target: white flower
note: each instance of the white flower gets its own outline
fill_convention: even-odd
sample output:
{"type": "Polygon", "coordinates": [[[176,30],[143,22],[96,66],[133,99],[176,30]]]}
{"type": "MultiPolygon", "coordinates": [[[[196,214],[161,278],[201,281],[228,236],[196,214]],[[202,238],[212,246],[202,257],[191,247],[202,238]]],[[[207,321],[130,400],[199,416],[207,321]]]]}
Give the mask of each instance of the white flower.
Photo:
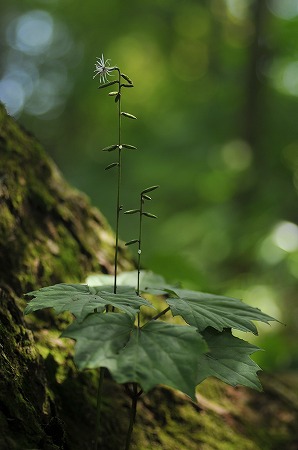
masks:
{"type": "Polygon", "coordinates": [[[100,82],[104,82],[104,84],[107,80],[107,76],[109,76],[114,68],[112,67],[110,67],[109,63],[110,59],[109,59],[105,61],[104,58],[104,56],[103,53],[101,57],[97,57],[97,61],[98,60],[95,65],[95,75],[92,77],[95,78],[98,74],[100,78],[100,82]]]}

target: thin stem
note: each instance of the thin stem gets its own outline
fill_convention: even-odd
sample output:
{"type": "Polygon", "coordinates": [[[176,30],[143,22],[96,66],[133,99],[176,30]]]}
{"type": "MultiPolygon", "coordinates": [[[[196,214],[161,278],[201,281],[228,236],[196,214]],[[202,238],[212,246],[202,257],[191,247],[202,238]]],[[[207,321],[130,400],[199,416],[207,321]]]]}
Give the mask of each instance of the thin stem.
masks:
{"type": "Polygon", "coordinates": [[[140,293],[140,277],[141,257],[142,237],[142,225],[143,209],[143,205],[144,201],[141,193],[140,198],[140,206],[139,211],[140,209],[139,218],[139,229],[138,248],[138,257],[137,268],[138,272],[137,285],[137,295],[141,294],[140,293]]]}
{"type": "Polygon", "coordinates": [[[118,254],[119,232],[119,223],[121,207],[120,202],[121,177],[122,168],[121,153],[122,148],[121,145],[121,73],[119,69],[117,69],[119,78],[119,85],[118,96],[119,94],[118,103],[118,170],[117,189],[117,193],[116,216],[116,235],[115,248],[114,271],[114,292],[116,295],[117,287],[117,281],[118,259],[118,254]]]}
{"type": "Polygon", "coordinates": [[[125,450],[129,450],[130,448],[132,434],[135,421],[136,414],[137,408],[137,403],[140,395],[138,392],[136,383],[134,383],[133,388],[132,402],[131,406],[130,415],[130,421],[126,439],[126,443],[125,450]]]}
{"type": "Polygon", "coordinates": [[[156,320],[163,315],[167,313],[170,309],[170,307],[167,307],[166,309],[162,311],[152,318],[151,317],[151,321],[154,320],[156,320]]]}
{"type": "Polygon", "coordinates": [[[96,422],[95,443],[95,450],[99,450],[98,444],[98,440],[100,435],[101,421],[100,422],[101,416],[102,396],[103,381],[106,368],[102,368],[100,369],[98,386],[97,397],[97,403],[96,418],[96,422]]]}

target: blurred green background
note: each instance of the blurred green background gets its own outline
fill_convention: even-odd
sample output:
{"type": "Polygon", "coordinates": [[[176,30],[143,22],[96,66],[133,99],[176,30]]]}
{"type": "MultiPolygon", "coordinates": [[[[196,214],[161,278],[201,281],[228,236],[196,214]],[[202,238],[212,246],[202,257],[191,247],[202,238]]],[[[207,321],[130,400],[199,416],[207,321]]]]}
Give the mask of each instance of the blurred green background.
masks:
{"type": "MultiPolygon", "coordinates": [[[[9,112],[38,137],[70,183],[86,193],[115,226],[116,171],[104,171],[104,167],[113,162],[114,154],[104,153],[100,149],[116,142],[117,116],[115,105],[107,90],[98,90],[99,78],[92,79],[96,57],[102,54],[133,79],[136,88],[124,91],[123,109],[137,116],[139,121],[124,120],[123,141],[137,146],[141,151],[125,153],[123,161],[123,202],[126,209],[136,208],[139,191],[157,183],[162,187],[153,193],[149,211],[159,216],[159,221],[146,220],[144,231],[143,266],[163,275],[171,282],[180,280],[185,287],[238,297],[277,318],[287,325],[262,326],[256,344],[267,350],[259,353],[258,360],[266,370],[298,369],[298,301],[297,297],[298,265],[298,220],[297,201],[298,177],[298,0],[141,0],[110,0],[105,2],[96,0],[1,0],[0,99],[5,103],[9,112]]],[[[125,241],[137,237],[135,216],[123,216],[121,223],[121,236],[125,241]]]]}

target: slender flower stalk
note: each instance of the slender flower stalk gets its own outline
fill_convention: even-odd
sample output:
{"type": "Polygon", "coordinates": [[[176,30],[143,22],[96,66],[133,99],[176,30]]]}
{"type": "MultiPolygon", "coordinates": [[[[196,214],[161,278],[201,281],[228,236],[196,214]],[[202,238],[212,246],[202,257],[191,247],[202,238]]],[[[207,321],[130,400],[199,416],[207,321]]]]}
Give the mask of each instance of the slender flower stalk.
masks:
{"type": "Polygon", "coordinates": [[[118,103],[118,166],[117,164],[118,169],[117,192],[116,217],[116,239],[115,246],[114,269],[114,292],[116,295],[117,289],[117,282],[118,260],[119,234],[119,228],[120,214],[122,207],[120,200],[121,186],[122,162],[121,154],[122,150],[121,139],[121,83],[121,72],[117,67],[119,77],[118,80],[118,92],[116,95],[116,99],[118,103]]]}
{"type": "Polygon", "coordinates": [[[117,283],[118,261],[119,239],[119,231],[120,213],[122,209],[121,200],[121,183],[122,161],[122,152],[123,148],[130,149],[137,149],[133,146],[128,144],[122,144],[121,129],[122,115],[131,119],[136,119],[136,117],[126,112],[123,112],[121,108],[122,88],[129,88],[133,87],[133,83],[127,75],[123,74],[117,66],[111,67],[109,61],[104,59],[103,53],[99,59],[98,57],[95,66],[95,72],[94,79],[98,74],[99,76],[100,83],[104,83],[98,88],[104,88],[114,84],[118,84],[118,90],[109,93],[109,95],[115,97],[115,103],[118,103],[118,135],[117,144],[112,145],[102,150],[112,152],[110,151],[118,150],[118,161],[110,164],[106,167],[106,170],[116,167],[118,168],[117,181],[116,221],[116,232],[115,245],[114,268],[114,293],[117,294],[117,283]],[[118,71],[118,80],[107,82],[107,77],[110,76],[112,71],[118,71]]]}
{"type": "MultiPolygon", "coordinates": [[[[152,191],[160,187],[158,185],[147,188],[140,193],[140,198],[139,209],[129,210],[123,214],[132,214],[139,213],[139,234],[138,239],[134,239],[126,243],[127,246],[133,244],[138,243],[138,253],[137,270],[138,274],[137,279],[137,289],[136,291],[137,295],[140,295],[140,280],[141,264],[142,242],[142,220],[144,215],[151,218],[158,218],[154,214],[144,211],[143,207],[146,200],[151,200],[151,197],[147,194],[152,191]]],[[[139,325],[139,313],[138,316],[138,327],[139,325]]]]}

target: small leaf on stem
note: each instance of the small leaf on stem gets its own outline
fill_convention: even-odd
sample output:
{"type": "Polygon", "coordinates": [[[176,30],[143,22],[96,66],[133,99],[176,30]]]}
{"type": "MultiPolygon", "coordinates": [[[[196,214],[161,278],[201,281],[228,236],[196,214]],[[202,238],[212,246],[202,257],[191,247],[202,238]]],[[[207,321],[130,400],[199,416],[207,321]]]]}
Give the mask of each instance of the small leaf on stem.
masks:
{"type": "Polygon", "coordinates": [[[123,213],[125,214],[133,214],[138,213],[141,211],[138,209],[131,209],[133,210],[128,210],[123,213]]]}
{"type": "Polygon", "coordinates": [[[115,162],[110,164],[104,169],[107,170],[108,170],[116,166],[119,166],[119,163],[117,162],[115,162]]]}
{"type": "Polygon", "coordinates": [[[157,216],[148,212],[143,212],[142,214],[147,217],[157,219],[157,216]]]}
{"type": "Polygon", "coordinates": [[[125,243],[125,246],[128,246],[134,244],[134,243],[138,243],[140,241],[137,239],[133,239],[125,243]]]}
{"type": "Polygon", "coordinates": [[[114,144],[114,145],[109,146],[102,149],[102,151],[106,151],[110,152],[113,151],[118,148],[118,144],[114,144]]]}
{"type": "Polygon", "coordinates": [[[153,199],[149,196],[145,194],[141,196],[143,197],[142,198],[147,200],[151,200],[153,199]]]}
{"type": "Polygon", "coordinates": [[[145,189],[141,192],[141,196],[142,195],[146,193],[150,192],[160,187],[159,185],[156,185],[149,187],[145,189]]]}
{"type": "Polygon", "coordinates": [[[138,148],[134,146],[129,144],[122,144],[122,148],[123,147],[127,149],[136,149],[138,148]]]}
{"type": "Polygon", "coordinates": [[[112,91],[111,93],[110,91],[108,95],[110,96],[114,96],[118,94],[118,91],[112,91]]]}
{"type": "Polygon", "coordinates": [[[125,112],[121,112],[121,116],[122,115],[128,118],[133,119],[137,119],[137,117],[129,113],[125,112]]]}
{"type": "Polygon", "coordinates": [[[119,81],[117,80],[113,80],[115,81],[108,82],[103,84],[99,86],[98,85],[98,89],[100,89],[110,86],[114,84],[119,83],[119,81]]]}
{"type": "Polygon", "coordinates": [[[132,81],[126,74],[122,73],[121,73],[121,77],[124,79],[131,85],[134,83],[132,81]]]}

